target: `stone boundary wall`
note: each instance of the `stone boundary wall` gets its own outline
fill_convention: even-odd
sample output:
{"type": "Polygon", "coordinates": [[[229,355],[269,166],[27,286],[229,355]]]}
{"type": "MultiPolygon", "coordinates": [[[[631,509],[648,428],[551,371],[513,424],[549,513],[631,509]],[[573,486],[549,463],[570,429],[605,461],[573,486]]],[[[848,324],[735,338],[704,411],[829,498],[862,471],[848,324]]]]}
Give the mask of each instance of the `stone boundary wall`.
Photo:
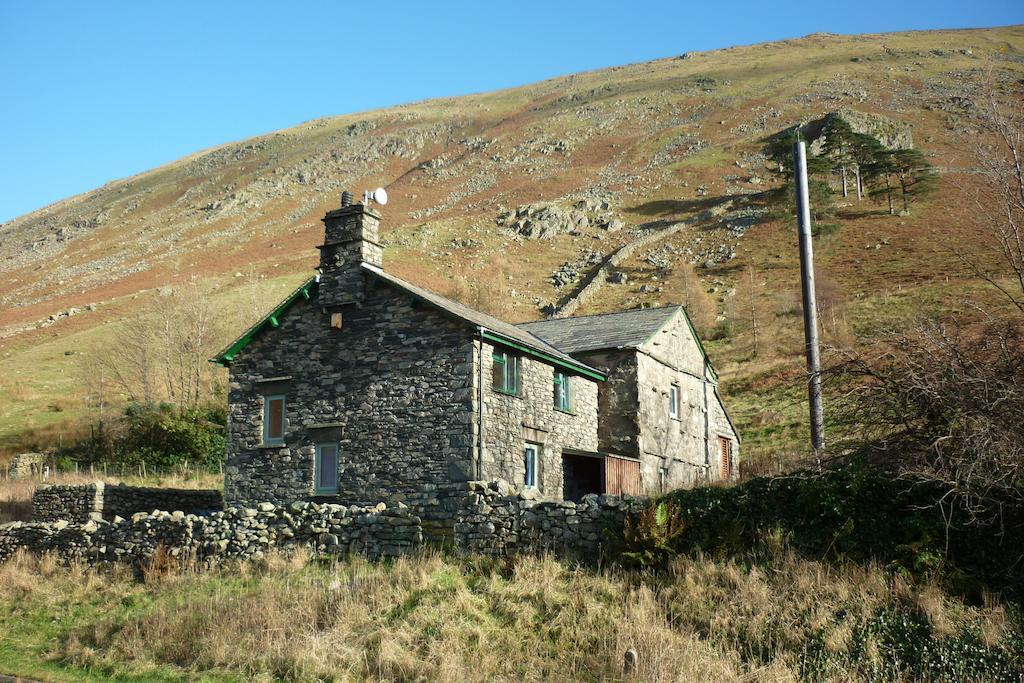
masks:
{"type": "Polygon", "coordinates": [[[59,520],[81,523],[91,520],[112,520],[117,516],[128,517],[138,512],[161,510],[180,511],[187,513],[205,513],[223,509],[223,498],[220,490],[204,489],[177,489],[153,487],[134,487],[121,484],[114,486],[96,482],[88,485],[51,485],[38,487],[33,496],[32,520],[38,522],[51,522],[59,520]]]}
{"type": "Polygon", "coordinates": [[[540,501],[528,491],[513,494],[502,490],[501,485],[474,482],[463,500],[458,521],[454,527],[455,545],[467,551],[495,555],[522,553],[539,554],[550,553],[561,556],[593,559],[606,555],[622,535],[626,517],[641,511],[644,501],[627,496],[585,495],[579,503],[567,501],[540,501]]]}
{"type": "MultiPolygon", "coordinates": [[[[12,523],[0,526],[0,562],[21,548],[38,553],[52,552],[63,558],[83,560],[91,564],[146,561],[162,545],[172,555],[209,563],[227,559],[256,559],[270,550],[304,547],[319,555],[359,554],[372,558],[401,556],[427,544],[468,552],[495,555],[546,553],[587,560],[606,556],[622,533],[626,517],[640,511],[644,501],[628,497],[586,495],[580,503],[539,500],[536,491],[516,491],[504,481],[470,482],[429,488],[400,502],[370,507],[321,502],[298,501],[282,507],[265,501],[254,508],[236,507],[205,514],[154,511],[133,513],[128,520],[120,516],[12,523]]],[[[59,499],[66,510],[73,495],[98,494],[92,485],[84,487],[43,487],[41,503],[49,497],[59,499]]],[[[85,502],[78,502],[78,510],[89,507],[85,502]]]]}
{"type": "Polygon", "coordinates": [[[77,524],[62,520],[54,522],[15,522],[0,526],[0,563],[20,549],[35,553],[54,553],[63,559],[84,561],[90,564],[106,564],[118,562],[143,563],[152,557],[159,546],[165,548],[171,556],[208,563],[232,559],[260,559],[271,549],[308,548],[319,554],[362,554],[372,559],[403,555],[422,544],[420,521],[407,507],[364,507],[298,502],[285,508],[262,502],[257,508],[231,508],[204,516],[173,512],[136,513],[131,519],[95,520],[77,524]]]}

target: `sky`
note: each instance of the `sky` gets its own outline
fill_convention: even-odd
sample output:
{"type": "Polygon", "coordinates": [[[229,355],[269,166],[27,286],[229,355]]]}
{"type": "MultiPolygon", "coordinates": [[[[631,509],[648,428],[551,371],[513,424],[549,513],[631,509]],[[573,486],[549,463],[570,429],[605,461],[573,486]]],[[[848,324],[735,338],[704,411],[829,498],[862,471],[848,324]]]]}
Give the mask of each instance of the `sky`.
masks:
{"type": "Polygon", "coordinates": [[[161,165],[205,148],[295,125],[307,120],[430,98],[496,90],[575,72],[666,57],[688,52],[796,37],[816,32],[871,33],[918,29],[984,27],[1024,23],[1022,0],[815,2],[812,13],[800,2],[649,2],[557,1],[473,2],[260,2],[203,1],[197,2],[0,0],[0,221],[5,221],[64,198],[161,165]]]}

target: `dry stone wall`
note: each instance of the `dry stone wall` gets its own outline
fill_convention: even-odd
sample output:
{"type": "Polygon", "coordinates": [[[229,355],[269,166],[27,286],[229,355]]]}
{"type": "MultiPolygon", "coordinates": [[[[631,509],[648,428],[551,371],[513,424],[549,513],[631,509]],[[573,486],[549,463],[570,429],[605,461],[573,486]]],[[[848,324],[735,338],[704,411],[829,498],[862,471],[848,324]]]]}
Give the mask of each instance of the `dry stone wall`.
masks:
{"type": "MultiPolygon", "coordinates": [[[[254,507],[236,507],[201,515],[175,511],[138,512],[126,518],[16,522],[0,526],[0,562],[22,549],[36,553],[53,553],[62,558],[100,564],[119,562],[145,563],[162,547],[172,556],[208,564],[226,560],[259,559],[271,551],[305,548],[319,555],[361,554],[372,559],[404,555],[426,544],[441,545],[460,551],[498,555],[521,553],[551,553],[593,561],[615,547],[627,516],[639,511],[642,501],[626,497],[588,495],[579,503],[541,501],[536,491],[516,492],[508,482],[498,480],[490,482],[472,481],[436,487],[413,497],[414,506],[377,504],[373,507],[297,501],[283,507],[266,501],[254,507]]],[[[87,487],[67,487],[81,492],[87,487]]]]}
{"type": "Polygon", "coordinates": [[[580,502],[537,500],[530,491],[512,493],[499,482],[490,483],[474,482],[461,503],[459,519],[455,527],[456,546],[467,551],[487,554],[546,553],[592,560],[602,556],[615,547],[617,539],[621,537],[626,517],[639,511],[643,504],[640,500],[625,496],[621,497],[591,494],[584,496],[580,502]]]}
{"type": "Polygon", "coordinates": [[[8,476],[12,479],[18,479],[31,477],[42,473],[45,466],[46,458],[45,453],[31,452],[15,454],[10,463],[8,469],[8,476]]]}
{"type": "Polygon", "coordinates": [[[223,499],[220,491],[209,489],[177,489],[153,487],[133,487],[120,484],[115,486],[107,485],[102,481],[86,485],[51,485],[39,487],[34,493],[32,519],[37,522],[47,522],[61,520],[72,522],[83,522],[102,519],[111,520],[117,516],[127,517],[141,511],[165,510],[192,513],[212,512],[223,508],[223,499]]]}
{"type": "Polygon", "coordinates": [[[334,554],[359,553],[371,558],[390,557],[405,554],[423,542],[419,518],[404,506],[388,508],[382,504],[371,508],[299,501],[285,508],[264,502],[256,508],[232,508],[203,516],[176,512],[137,513],[129,519],[93,520],[78,524],[63,520],[52,522],[16,522],[0,526],[0,561],[4,561],[19,549],[40,553],[52,552],[65,559],[101,564],[117,562],[146,562],[161,546],[172,556],[209,563],[231,559],[259,559],[272,549],[308,548],[317,553],[334,554]]]}

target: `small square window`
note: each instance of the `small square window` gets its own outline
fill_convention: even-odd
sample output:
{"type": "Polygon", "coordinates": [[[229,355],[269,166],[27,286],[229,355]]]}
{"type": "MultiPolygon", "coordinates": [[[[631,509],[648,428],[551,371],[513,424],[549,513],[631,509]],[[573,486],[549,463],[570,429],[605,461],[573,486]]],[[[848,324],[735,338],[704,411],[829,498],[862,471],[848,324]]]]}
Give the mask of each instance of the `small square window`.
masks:
{"type": "Polygon", "coordinates": [[[328,494],[337,493],[338,487],[338,445],[334,443],[316,445],[315,470],[315,489],[317,494],[328,494]]]}
{"type": "Polygon", "coordinates": [[[520,357],[505,351],[496,350],[492,356],[492,386],[495,391],[511,395],[520,395],[520,357]]]}
{"type": "Polygon", "coordinates": [[[524,448],[524,478],[523,483],[525,488],[536,488],[537,484],[537,463],[538,445],[527,443],[524,448]]]}
{"type": "Polygon", "coordinates": [[[268,396],[264,398],[263,440],[265,444],[272,445],[284,444],[285,424],[285,396],[281,395],[275,396],[268,396]]]}
{"type": "Polygon", "coordinates": [[[553,387],[554,409],[565,412],[571,412],[572,406],[570,380],[570,376],[562,372],[554,371],[553,387]]]}
{"type": "Polygon", "coordinates": [[[680,412],[680,387],[677,385],[671,385],[669,395],[669,414],[671,418],[679,418],[680,412]]]}

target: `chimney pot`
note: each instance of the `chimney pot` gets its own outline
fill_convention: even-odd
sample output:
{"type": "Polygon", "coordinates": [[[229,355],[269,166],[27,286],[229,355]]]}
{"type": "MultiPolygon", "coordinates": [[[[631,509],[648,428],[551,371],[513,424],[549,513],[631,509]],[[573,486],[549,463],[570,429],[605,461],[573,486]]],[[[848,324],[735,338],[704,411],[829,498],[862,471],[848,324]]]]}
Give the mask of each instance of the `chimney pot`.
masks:
{"type": "Polygon", "coordinates": [[[353,200],[353,196],[351,192],[347,191],[343,191],[341,195],[341,207],[348,207],[352,205],[353,200]]]}

